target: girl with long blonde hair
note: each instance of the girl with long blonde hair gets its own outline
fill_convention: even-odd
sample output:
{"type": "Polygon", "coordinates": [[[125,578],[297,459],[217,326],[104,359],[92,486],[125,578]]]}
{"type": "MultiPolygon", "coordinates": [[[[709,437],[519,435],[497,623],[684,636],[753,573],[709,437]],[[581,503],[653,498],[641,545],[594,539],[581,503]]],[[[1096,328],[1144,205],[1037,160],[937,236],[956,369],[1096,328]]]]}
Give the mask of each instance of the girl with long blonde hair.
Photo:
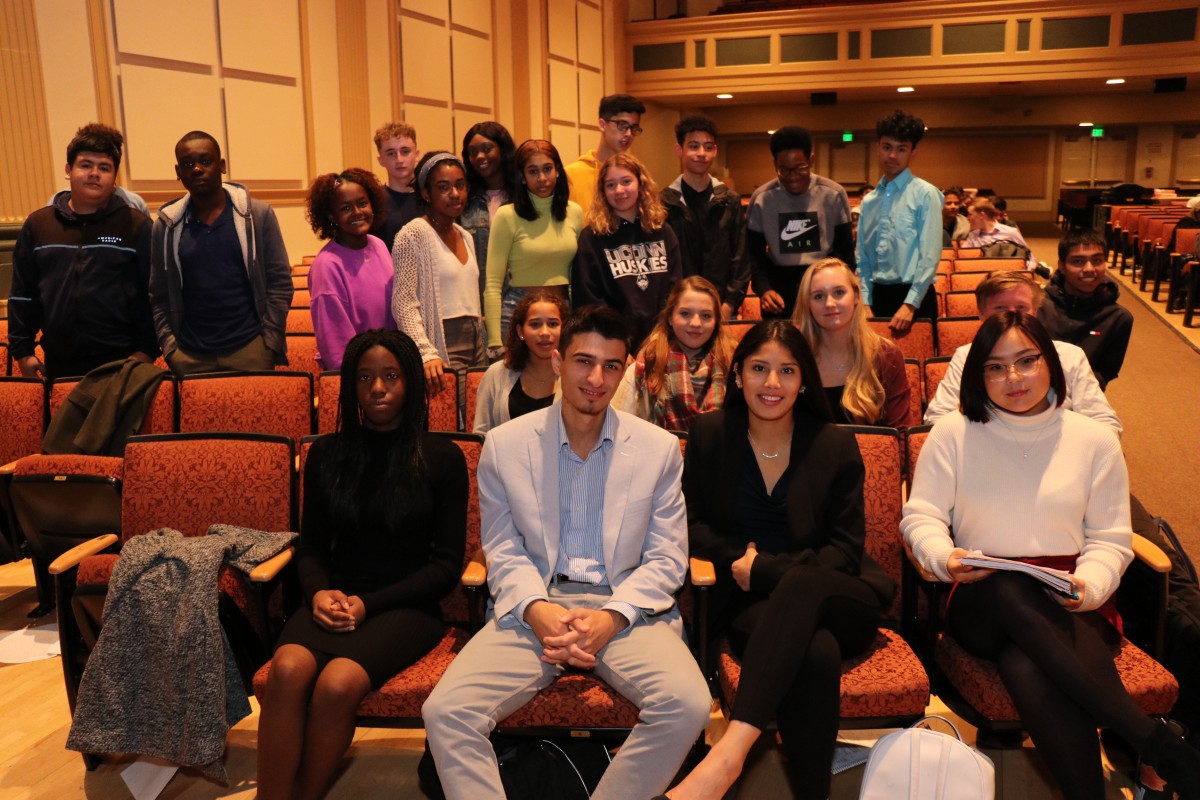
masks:
{"type": "Polygon", "coordinates": [[[594,201],[586,214],[571,275],[572,303],[575,308],[591,304],[604,304],[625,315],[630,323],[634,348],[638,349],[652,327],[675,283],[682,278],[682,259],[677,239],[671,227],[665,224],[666,212],[659,199],[657,187],[640,161],[627,153],[618,153],[605,161],[599,172],[594,201]]]}
{"type": "Polygon", "coordinates": [[[737,342],[721,321],[719,289],[703,277],[695,276],[680,280],[671,291],[654,327],[626,373],[613,401],[614,407],[631,412],[668,430],[686,432],[698,414],[722,408],[727,375],[737,342]]]}
{"type": "Polygon", "coordinates": [[[825,391],[837,422],[894,427],[908,426],[910,391],[902,354],[897,346],[875,333],[868,324],[857,276],[839,259],[827,258],[812,264],[801,280],[793,318],[814,352],[825,391]]]}

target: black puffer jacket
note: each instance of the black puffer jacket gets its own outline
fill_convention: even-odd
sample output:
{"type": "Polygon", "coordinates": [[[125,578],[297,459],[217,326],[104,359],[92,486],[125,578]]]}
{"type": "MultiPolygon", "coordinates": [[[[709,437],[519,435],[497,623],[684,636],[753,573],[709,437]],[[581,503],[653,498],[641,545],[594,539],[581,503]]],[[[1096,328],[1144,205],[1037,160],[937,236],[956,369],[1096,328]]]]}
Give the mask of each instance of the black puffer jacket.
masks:
{"type": "Polygon", "coordinates": [[[1081,295],[1068,292],[1063,274],[1060,270],[1055,272],[1046,288],[1046,298],[1038,312],[1038,317],[1053,339],[1077,345],[1084,351],[1102,389],[1117,377],[1124,360],[1134,319],[1129,311],[1118,304],[1119,286],[1110,278],[1106,278],[1091,295],[1081,295]]]}

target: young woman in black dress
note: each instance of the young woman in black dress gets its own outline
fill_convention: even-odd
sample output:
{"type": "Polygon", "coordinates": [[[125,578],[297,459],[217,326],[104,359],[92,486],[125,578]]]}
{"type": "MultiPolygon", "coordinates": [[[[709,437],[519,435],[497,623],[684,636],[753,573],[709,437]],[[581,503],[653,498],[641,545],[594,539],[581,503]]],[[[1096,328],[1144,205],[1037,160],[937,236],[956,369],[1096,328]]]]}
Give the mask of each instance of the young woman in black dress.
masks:
{"type": "Polygon", "coordinates": [[[354,734],[356,710],[363,697],[432,649],[445,633],[438,603],[455,585],[463,564],[468,486],[465,459],[456,445],[428,432],[423,364],[414,341],[399,331],[373,330],[357,335],[348,343],[342,365],[338,432],[313,442],[304,473],[304,509],[296,563],[306,604],[288,620],[276,648],[260,718],[258,748],[259,798],[318,798],[324,795],[354,734]]]}
{"type": "Polygon", "coordinates": [[[725,637],[742,660],[741,678],[728,729],[697,768],[667,795],[672,799],[721,798],[739,775],[750,747],[771,721],[778,725],[793,793],[798,798],[828,798],[830,768],[839,720],[841,661],[862,652],[875,637],[880,611],[895,591],[891,579],[865,554],[864,467],[854,436],[833,424],[815,361],[802,334],[787,320],[768,320],[748,331],[733,356],[724,409],[696,417],[690,430],[683,482],[687,506],[691,555],[713,560],[718,578],[712,594],[710,636],[725,637]]]}

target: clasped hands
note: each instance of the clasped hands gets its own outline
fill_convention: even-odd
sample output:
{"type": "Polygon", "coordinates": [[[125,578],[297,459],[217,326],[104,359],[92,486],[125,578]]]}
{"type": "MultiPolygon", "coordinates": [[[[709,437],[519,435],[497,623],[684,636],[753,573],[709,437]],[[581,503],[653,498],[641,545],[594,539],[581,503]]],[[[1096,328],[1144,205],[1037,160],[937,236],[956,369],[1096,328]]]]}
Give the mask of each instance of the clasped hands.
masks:
{"type": "Polygon", "coordinates": [[[524,617],[543,646],[542,660],[547,663],[574,667],[589,670],[596,665],[598,653],[615,635],[628,626],[628,620],[622,615],[614,611],[599,609],[577,608],[569,609],[551,601],[537,600],[527,606],[524,617]]]}
{"type": "Polygon", "coordinates": [[[364,602],[357,596],[349,596],[338,590],[322,590],[314,594],[312,605],[313,617],[317,624],[331,632],[352,632],[365,618],[366,614],[364,602]]]}

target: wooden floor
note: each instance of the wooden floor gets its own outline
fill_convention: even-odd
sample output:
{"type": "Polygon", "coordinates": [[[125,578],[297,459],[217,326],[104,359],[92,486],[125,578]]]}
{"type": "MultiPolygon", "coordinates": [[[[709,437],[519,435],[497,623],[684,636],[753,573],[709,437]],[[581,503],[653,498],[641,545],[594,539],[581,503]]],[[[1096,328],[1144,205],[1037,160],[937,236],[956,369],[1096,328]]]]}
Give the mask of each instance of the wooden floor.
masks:
{"type": "MultiPolygon", "coordinates": [[[[133,760],[127,757],[111,759],[93,772],[86,772],[79,754],[64,749],[70,722],[58,658],[25,664],[0,666],[0,782],[0,797],[4,800],[72,800],[79,798],[106,800],[131,797],[119,774],[133,760]]],[[[361,728],[356,736],[345,769],[329,796],[333,800],[404,800],[423,797],[416,785],[416,766],[423,748],[422,732],[361,728]]],[[[258,709],[252,698],[253,713],[229,732],[226,764],[231,784],[225,788],[188,771],[179,771],[160,796],[165,800],[249,799],[255,796],[255,757],[258,709]]],[[[985,750],[997,766],[997,797],[1012,800],[1051,800],[1059,795],[1049,788],[1045,768],[1028,742],[1018,750],[985,750]]],[[[25,616],[35,603],[30,561],[0,566],[0,630],[16,630],[29,624],[25,616]]],[[[789,797],[778,751],[765,741],[757,750],[743,777],[738,797],[747,800],[789,797]]],[[[855,800],[863,772],[861,766],[834,777],[832,800],[855,800]]],[[[1116,772],[1110,778],[1106,800],[1134,797],[1128,781],[1116,772]]],[[[844,738],[868,742],[880,732],[844,732],[844,738]]],[[[715,714],[709,740],[723,732],[723,720],[715,714]]],[[[975,730],[956,719],[967,740],[974,742],[975,730]]],[[[935,698],[929,713],[949,714],[935,698]]]]}

